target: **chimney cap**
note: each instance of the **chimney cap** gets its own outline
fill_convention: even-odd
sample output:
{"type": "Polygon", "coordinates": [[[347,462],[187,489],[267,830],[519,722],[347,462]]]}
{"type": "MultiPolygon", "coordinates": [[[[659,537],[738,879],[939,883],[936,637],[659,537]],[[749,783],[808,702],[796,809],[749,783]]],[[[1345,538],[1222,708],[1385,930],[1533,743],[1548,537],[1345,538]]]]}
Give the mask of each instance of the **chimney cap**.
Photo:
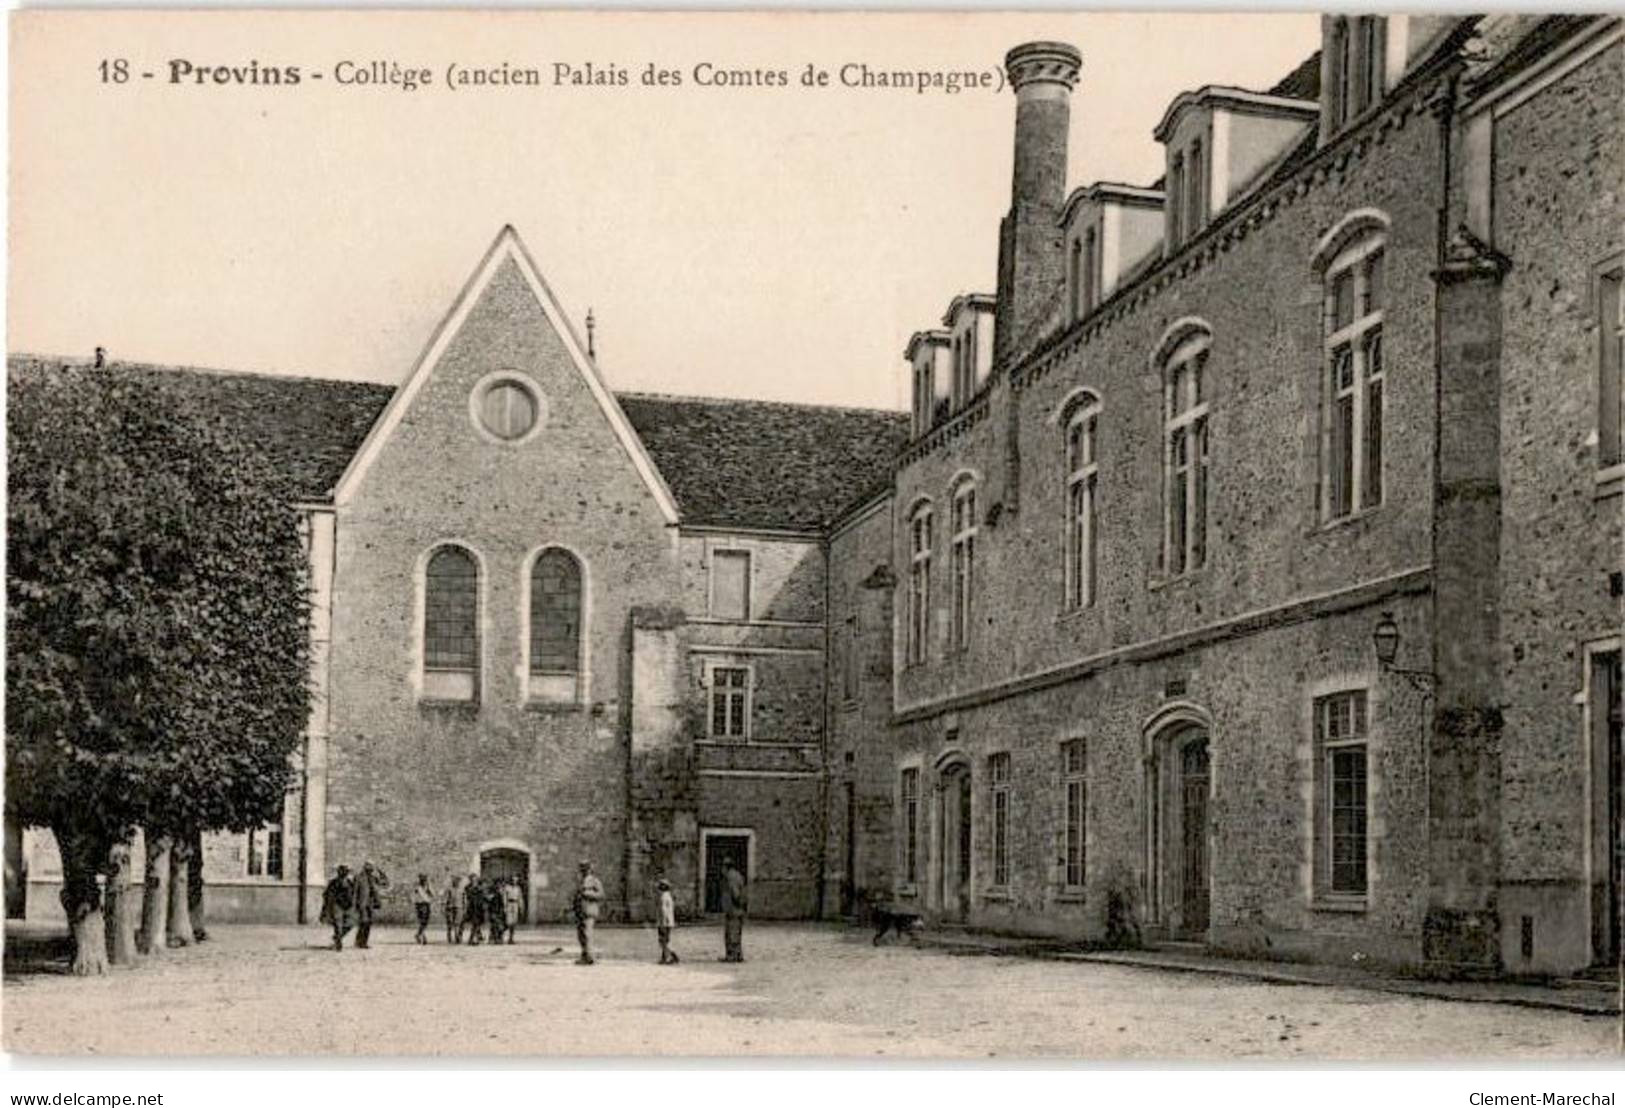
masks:
{"type": "Polygon", "coordinates": [[[1044,82],[1064,85],[1069,90],[1076,84],[1082,63],[1081,53],[1073,45],[1056,41],[1033,41],[1016,46],[1005,55],[1005,67],[1012,87],[1017,91],[1030,84],[1044,82]]]}

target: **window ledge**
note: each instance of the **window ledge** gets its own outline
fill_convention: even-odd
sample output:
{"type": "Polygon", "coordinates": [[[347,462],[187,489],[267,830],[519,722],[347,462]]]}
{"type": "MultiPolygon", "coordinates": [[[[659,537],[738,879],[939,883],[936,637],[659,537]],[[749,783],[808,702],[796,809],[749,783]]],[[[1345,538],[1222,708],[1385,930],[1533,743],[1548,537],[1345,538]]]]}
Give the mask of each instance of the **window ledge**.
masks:
{"type": "Polygon", "coordinates": [[[1086,890],[1069,888],[1055,895],[1054,902],[1060,904],[1081,904],[1086,902],[1086,890]]]}
{"type": "Polygon", "coordinates": [[[997,887],[984,890],[982,897],[983,901],[1002,902],[1008,902],[1012,899],[1010,891],[1007,887],[997,887]]]}
{"type": "Polygon", "coordinates": [[[1190,587],[1203,575],[1207,568],[1208,563],[1204,563],[1202,567],[1191,569],[1177,575],[1154,574],[1148,581],[1147,588],[1152,591],[1158,591],[1179,586],[1190,587]]]}
{"type": "Polygon", "coordinates": [[[914,884],[904,884],[897,887],[896,895],[900,897],[914,898],[918,896],[918,886],[914,884]]]}
{"type": "Polygon", "coordinates": [[[1055,617],[1055,621],[1059,624],[1067,624],[1081,622],[1084,618],[1097,611],[1097,604],[1090,604],[1073,608],[1063,608],[1055,617]]]}
{"type": "Polygon", "coordinates": [[[1313,531],[1317,534],[1334,533],[1344,528],[1367,523],[1374,518],[1379,518],[1387,501],[1383,503],[1354,510],[1342,516],[1320,519],[1313,531]]]}
{"type": "Polygon", "coordinates": [[[1361,896],[1336,896],[1328,894],[1315,897],[1311,904],[1311,909],[1315,911],[1357,914],[1367,912],[1369,907],[1368,898],[1361,896]]]}
{"type": "Polygon", "coordinates": [[[585,706],[582,702],[574,700],[551,700],[540,698],[534,698],[525,701],[522,706],[524,711],[541,714],[567,714],[581,711],[585,706]]]}
{"type": "Polygon", "coordinates": [[[1595,498],[1602,499],[1619,495],[1625,491],[1625,462],[1605,469],[1598,470],[1595,475],[1595,498]]]}
{"type": "Polygon", "coordinates": [[[480,702],[476,699],[457,699],[420,697],[417,702],[420,708],[436,711],[465,711],[470,713],[477,712],[480,702]]]}

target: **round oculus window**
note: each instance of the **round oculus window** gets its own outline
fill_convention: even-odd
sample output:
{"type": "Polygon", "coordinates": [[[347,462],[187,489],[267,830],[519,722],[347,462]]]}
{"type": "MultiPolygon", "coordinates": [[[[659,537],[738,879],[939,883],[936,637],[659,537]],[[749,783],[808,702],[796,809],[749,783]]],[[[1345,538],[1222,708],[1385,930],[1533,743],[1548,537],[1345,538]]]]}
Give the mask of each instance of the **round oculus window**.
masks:
{"type": "Polygon", "coordinates": [[[492,436],[505,441],[515,441],[527,435],[536,425],[539,412],[538,398],[531,389],[513,379],[498,379],[485,387],[478,397],[476,412],[481,426],[492,436]]]}

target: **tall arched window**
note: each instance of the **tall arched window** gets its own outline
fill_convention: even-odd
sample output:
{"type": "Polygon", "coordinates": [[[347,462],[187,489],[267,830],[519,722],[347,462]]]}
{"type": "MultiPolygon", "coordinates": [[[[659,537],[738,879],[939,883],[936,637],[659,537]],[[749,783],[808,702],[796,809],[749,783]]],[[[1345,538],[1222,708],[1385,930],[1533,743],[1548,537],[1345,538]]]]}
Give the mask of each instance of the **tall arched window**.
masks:
{"type": "Polygon", "coordinates": [[[1064,538],[1064,607],[1070,610],[1094,605],[1097,591],[1098,510],[1097,491],[1098,468],[1097,439],[1100,403],[1093,393],[1080,394],[1063,412],[1065,431],[1065,475],[1066,487],[1064,538]]]}
{"type": "Polygon", "coordinates": [[[928,502],[918,507],[910,517],[910,554],[907,639],[907,660],[909,664],[920,664],[926,660],[931,604],[930,565],[933,539],[932,528],[932,511],[928,502]]]}
{"type": "Polygon", "coordinates": [[[581,663],[583,620],[583,596],[581,568],[576,558],[566,550],[550,547],[537,557],[531,569],[529,588],[529,695],[534,699],[572,701],[577,698],[581,663]]]}
{"type": "Polygon", "coordinates": [[[1341,247],[1324,270],[1324,316],[1325,352],[1322,419],[1322,516],[1328,520],[1340,519],[1382,503],[1383,403],[1384,379],[1383,316],[1385,237],[1375,228],[1370,228],[1341,247]]]}
{"type": "Polygon", "coordinates": [[[975,551],[977,528],[976,487],[974,479],[966,478],[954,490],[952,501],[952,544],[951,551],[953,582],[952,615],[953,646],[957,651],[968,647],[969,628],[972,616],[975,581],[975,551]]]}
{"type": "Polygon", "coordinates": [[[427,699],[472,701],[477,698],[480,649],[478,626],[479,569],[473,554],[461,547],[447,545],[435,550],[426,564],[424,589],[423,670],[423,694],[427,699]]]}
{"type": "Polygon", "coordinates": [[[1175,576],[1200,568],[1205,564],[1210,445],[1209,398],[1205,374],[1212,334],[1202,326],[1193,324],[1178,330],[1165,340],[1162,373],[1164,392],[1164,484],[1165,494],[1164,565],[1168,573],[1175,576]]]}

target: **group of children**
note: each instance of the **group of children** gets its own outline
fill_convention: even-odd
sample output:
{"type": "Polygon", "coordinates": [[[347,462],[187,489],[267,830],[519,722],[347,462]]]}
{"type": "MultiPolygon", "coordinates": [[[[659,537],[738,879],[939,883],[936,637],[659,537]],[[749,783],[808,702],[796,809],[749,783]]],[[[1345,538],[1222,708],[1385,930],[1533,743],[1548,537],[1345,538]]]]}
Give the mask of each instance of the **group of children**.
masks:
{"type": "MultiPolygon", "coordinates": [[[[454,879],[441,898],[448,943],[464,943],[478,945],[488,941],[492,943],[513,942],[524,904],[524,893],[516,876],[483,878],[473,872],[465,878],[460,876],[454,879]]],[[[411,896],[419,925],[414,940],[419,944],[428,944],[426,933],[437,896],[426,874],[420,874],[411,896]]]]}
{"type": "MultiPolygon", "coordinates": [[[[513,944],[525,897],[517,877],[482,878],[474,872],[465,877],[456,877],[441,897],[433,889],[426,874],[420,874],[411,895],[417,919],[416,944],[425,945],[434,902],[441,900],[448,944],[465,942],[474,946],[484,942],[513,944]]],[[[657,926],[661,964],[677,964],[680,959],[669,943],[676,923],[675,905],[669,883],[663,878],[658,883],[657,926]]],[[[593,959],[589,926],[581,940],[583,960],[590,965],[593,959]]],[[[578,891],[576,911],[579,932],[588,913],[578,891]]],[[[590,863],[582,862],[583,888],[590,889],[590,863]]],[[[596,916],[596,905],[590,915],[596,916]]]]}

